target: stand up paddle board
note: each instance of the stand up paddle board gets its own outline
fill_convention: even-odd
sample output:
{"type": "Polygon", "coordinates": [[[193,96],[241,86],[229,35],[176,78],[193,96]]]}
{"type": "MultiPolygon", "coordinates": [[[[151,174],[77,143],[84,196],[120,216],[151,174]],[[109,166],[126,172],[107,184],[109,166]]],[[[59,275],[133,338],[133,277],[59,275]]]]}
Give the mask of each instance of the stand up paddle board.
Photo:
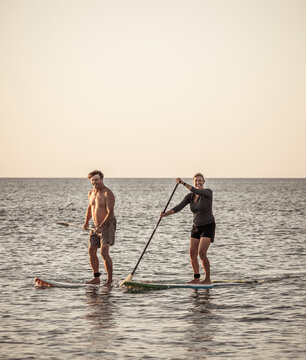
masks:
{"type": "Polygon", "coordinates": [[[209,289],[218,287],[222,287],[234,285],[238,285],[254,283],[253,281],[251,282],[243,280],[221,280],[219,281],[214,281],[210,284],[181,284],[159,283],[147,283],[141,282],[127,281],[122,284],[126,286],[126,287],[134,289],[154,289],[158,290],[176,288],[202,289],[209,289]]]}
{"type": "Polygon", "coordinates": [[[101,285],[99,284],[94,284],[78,283],[62,282],[50,280],[47,280],[40,277],[41,278],[36,277],[34,281],[35,287],[42,288],[54,287],[63,288],[73,288],[86,287],[90,287],[94,286],[96,287],[101,285]]]}
{"type": "Polygon", "coordinates": [[[158,290],[174,288],[182,288],[201,289],[209,289],[214,287],[214,285],[212,284],[202,285],[204,284],[174,284],[146,283],[129,281],[127,281],[123,283],[123,285],[129,288],[138,289],[154,289],[158,290]]]}

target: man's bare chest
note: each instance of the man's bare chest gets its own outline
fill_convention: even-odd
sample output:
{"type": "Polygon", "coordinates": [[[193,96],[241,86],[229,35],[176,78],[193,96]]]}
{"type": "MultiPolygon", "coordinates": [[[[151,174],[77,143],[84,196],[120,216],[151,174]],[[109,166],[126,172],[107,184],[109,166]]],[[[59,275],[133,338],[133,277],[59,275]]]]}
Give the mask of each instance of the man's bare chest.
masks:
{"type": "Polygon", "coordinates": [[[97,192],[93,192],[90,197],[90,205],[94,208],[105,208],[106,201],[105,194],[103,193],[97,192]]]}

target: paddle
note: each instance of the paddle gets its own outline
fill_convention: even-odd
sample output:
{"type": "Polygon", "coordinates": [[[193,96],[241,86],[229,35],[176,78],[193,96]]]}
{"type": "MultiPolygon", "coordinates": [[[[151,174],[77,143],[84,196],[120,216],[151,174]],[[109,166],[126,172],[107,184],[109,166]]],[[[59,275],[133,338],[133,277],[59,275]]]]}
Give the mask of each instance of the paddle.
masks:
{"type": "MultiPolygon", "coordinates": [[[[57,222],[58,225],[66,226],[67,227],[69,226],[81,228],[83,229],[83,226],[82,225],[72,224],[74,223],[61,222],[57,222]]],[[[92,228],[88,228],[85,230],[90,231],[94,231],[96,230],[92,228]]]]}
{"type": "MultiPolygon", "coordinates": [[[[120,282],[120,287],[126,282],[131,281],[134,274],[145,252],[159,225],[161,221],[162,217],[160,217],[155,228],[144,249],[136,265],[133,270],[124,280],[120,282]]],[[[179,183],[177,183],[167,203],[163,212],[166,212],[166,210],[176,190],[179,183]]]]}

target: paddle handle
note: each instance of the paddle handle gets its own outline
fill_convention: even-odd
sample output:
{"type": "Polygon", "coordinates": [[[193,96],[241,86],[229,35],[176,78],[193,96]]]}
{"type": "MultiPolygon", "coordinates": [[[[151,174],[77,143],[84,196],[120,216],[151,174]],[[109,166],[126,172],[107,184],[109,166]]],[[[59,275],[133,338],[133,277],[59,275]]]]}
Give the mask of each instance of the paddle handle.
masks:
{"type": "MultiPolygon", "coordinates": [[[[131,275],[135,275],[134,274],[141,260],[153,237],[162,219],[162,217],[160,217],[155,228],[154,228],[153,232],[146,245],[135,267],[131,273],[131,275]]],[[[180,183],[177,183],[166,205],[163,212],[166,212],[166,210],[177,188],[179,184],[180,183]]]]}

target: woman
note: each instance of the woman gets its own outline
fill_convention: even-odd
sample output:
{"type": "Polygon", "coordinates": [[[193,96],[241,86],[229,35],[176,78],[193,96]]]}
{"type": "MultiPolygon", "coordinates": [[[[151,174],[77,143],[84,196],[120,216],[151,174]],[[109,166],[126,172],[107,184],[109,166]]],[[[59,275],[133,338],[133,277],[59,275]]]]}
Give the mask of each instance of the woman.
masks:
{"type": "Polygon", "coordinates": [[[192,283],[211,284],[210,275],[210,264],[207,257],[207,253],[210,243],[214,241],[215,229],[215,220],[212,211],[213,194],[211,189],[204,189],[204,185],[205,181],[204,176],[200,173],[198,173],[193,176],[194,187],[182,181],[182,179],[178,177],[175,181],[186,187],[191,192],[186,195],[182,202],[173,208],[173,209],[161,214],[161,218],[178,212],[184,208],[188,204],[190,204],[190,208],[194,215],[193,223],[193,227],[191,231],[190,246],[190,258],[194,274],[194,279],[188,283],[192,283]],[[200,282],[198,254],[200,258],[206,275],[204,280],[200,282]]]}

